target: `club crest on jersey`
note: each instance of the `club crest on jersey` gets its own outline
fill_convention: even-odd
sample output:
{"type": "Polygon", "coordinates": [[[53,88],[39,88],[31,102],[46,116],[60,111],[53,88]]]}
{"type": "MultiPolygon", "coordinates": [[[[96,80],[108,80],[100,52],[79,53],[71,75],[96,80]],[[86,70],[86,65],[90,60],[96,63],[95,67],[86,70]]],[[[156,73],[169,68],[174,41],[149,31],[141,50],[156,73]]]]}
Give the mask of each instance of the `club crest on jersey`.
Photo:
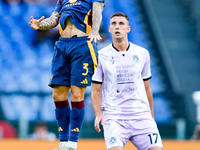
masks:
{"type": "Polygon", "coordinates": [[[70,3],[74,3],[78,0],[69,0],[70,3]]]}
{"type": "Polygon", "coordinates": [[[140,61],[138,56],[137,55],[133,55],[133,61],[138,62],[140,61]]]}
{"type": "Polygon", "coordinates": [[[111,137],[109,142],[111,143],[109,144],[113,144],[117,142],[117,139],[115,137],[111,137]]]}

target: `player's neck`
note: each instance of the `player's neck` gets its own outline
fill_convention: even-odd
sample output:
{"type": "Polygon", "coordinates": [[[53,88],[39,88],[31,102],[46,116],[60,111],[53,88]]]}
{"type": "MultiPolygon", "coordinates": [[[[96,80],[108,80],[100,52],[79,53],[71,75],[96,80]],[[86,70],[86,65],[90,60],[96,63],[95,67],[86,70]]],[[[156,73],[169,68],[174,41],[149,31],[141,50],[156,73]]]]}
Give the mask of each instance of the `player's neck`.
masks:
{"type": "Polygon", "coordinates": [[[119,51],[126,51],[128,49],[129,45],[129,44],[128,40],[119,42],[113,41],[113,46],[119,51]]]}

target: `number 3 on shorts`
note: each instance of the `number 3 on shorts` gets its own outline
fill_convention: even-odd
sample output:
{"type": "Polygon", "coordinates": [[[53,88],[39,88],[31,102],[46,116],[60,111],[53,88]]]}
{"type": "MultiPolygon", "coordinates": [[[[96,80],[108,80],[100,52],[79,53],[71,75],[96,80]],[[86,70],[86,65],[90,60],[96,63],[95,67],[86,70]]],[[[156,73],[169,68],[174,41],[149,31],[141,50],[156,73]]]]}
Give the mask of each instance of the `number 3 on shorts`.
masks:
{"type": "Polygon", "coordinates": [[[84,75],[84,76],[88,74],[88,63],[83,63],[83,69],[86,69],[86,72],[81,74],[83,75],[84,75]]]}
{"type": "Polygon", "coordinates": [[[156,144],[157,143],[158,135],[157,133],[153,133],[148,135],[150,140],[151,145],[152,144],[156,144]]]}

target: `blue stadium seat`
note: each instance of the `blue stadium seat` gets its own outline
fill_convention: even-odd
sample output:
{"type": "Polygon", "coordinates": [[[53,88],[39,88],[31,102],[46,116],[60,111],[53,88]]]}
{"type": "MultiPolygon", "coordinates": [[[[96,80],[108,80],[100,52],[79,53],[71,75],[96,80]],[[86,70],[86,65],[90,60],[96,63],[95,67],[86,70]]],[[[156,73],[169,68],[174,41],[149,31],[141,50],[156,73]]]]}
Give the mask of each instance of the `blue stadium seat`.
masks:
{"type": "Polygon", "coordinates": [[[172,114],[171,109],[168,103],[168,100],[162,95],[157,95],[159,96],[155,96],[154,99],[154,113],[155,119],[157,123],[161,123],[163,124],[168,123],[172,121],[172,114]]]}

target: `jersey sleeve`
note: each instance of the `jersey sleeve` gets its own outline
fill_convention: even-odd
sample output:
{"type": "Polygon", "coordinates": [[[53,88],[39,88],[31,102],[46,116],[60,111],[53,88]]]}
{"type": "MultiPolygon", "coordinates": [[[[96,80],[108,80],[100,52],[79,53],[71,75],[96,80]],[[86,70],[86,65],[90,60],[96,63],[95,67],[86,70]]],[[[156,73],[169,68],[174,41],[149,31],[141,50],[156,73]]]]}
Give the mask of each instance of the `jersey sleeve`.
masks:
{"type": "Polygon", "coordinates": [[[142,76],[143,80],[147,80],[151,78],[151,74],[150,61],[150,56],[148,51],[146,51],[146,54],[144,66],[142,72],[142,76]]]}
{"type": "Polygon", "coordinates": [[[94,74],[92,78],[92,82],[97,83],[102,83],[103,79],[103,72],[101,60],[99,55],[98,59],[98,62],[97,67],[94,74]]]}
{"type": "Polygon", "coordinates": [[[60,12],[60,11],[62,7],[62,0],[57,0],[56,7],[55,5],[55,10],[54,11],[60,12]]]}

